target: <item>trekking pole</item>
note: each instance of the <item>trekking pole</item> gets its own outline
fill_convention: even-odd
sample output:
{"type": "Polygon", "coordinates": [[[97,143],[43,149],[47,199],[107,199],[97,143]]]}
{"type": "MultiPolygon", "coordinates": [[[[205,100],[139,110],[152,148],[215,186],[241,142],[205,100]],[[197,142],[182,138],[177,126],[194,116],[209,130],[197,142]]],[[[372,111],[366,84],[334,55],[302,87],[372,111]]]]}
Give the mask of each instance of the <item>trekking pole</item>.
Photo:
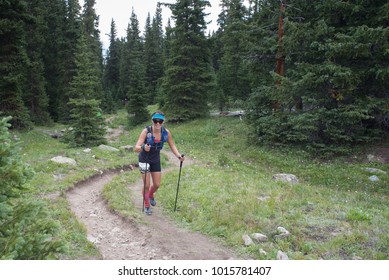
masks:
{"type": "Polygon", "coordinates": [[[144,212],[145,208],[145,202],[146,188],[146,184],[147,176],[148,166],[149,156],[147,153],[146,167],[144,175],[145,175],[144,181],[143,196],[143,201],[142,212],[144,212]]]}
{"type": "Polygon", "coordinates": [[[142,200],[143,200],[142,212],[144,212],[145,208],[145,191],[146,187],[147,173],[147,161],[146,164],[146,169],[144,175],[145,176],[144,179],[143,194],[142,200]]]}
{"type": "MultiPolygon", "coordinates": [[[[177,188],[176,193],[175,204],[174,209],[174,213],[176,210],[177,203],[179,188],[180,180],[182,167],[183,161],[181,161],[180,164],[179,175],[177,188]]],[[[181,157],[184,157],[184,154],[182,154],[181,157]]]]}

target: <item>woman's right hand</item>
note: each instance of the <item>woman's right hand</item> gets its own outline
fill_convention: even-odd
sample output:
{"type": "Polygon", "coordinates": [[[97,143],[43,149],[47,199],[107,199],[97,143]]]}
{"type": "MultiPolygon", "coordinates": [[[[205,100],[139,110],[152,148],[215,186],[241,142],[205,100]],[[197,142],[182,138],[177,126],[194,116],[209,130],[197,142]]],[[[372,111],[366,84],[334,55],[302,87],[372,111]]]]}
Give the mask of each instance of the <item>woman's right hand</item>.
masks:
{"type": "Polygon", "coordinates": [[[145,144],[144,146],[144,150],[145,152],[149,152],[151,148],[152,147],[148,144],[145,144]]]}

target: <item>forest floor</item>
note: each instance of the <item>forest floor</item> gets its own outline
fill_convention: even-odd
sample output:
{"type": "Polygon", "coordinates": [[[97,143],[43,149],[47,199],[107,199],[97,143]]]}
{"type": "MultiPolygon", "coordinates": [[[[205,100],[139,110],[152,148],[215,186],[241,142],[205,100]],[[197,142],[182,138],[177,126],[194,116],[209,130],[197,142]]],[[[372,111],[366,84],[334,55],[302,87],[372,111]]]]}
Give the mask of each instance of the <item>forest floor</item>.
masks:
{"type": "MultiPolygon", "coordinates": [[[[142,215],[140,219],[124,219],[109,209],[106,202],[102,196],[102,188],[113,179],[115,174],[106,171],[100,176],[94,177],[79,184],[67,193],[67,196],[71,209],[87,229],[88,240],[94,243],[101,253],[101,258],[107,260],[170,260],[174,259],[185,260],[239,259],[238,255],[230,249],[207,236],[181,228],[164,213],[159,205],[152,208],[153,215],[142,215]]],[[[128,184],[133,196],[133,203],[141,213],[143,204],[142,199],[142,183],[140,175],[137,184],[128,184]]],[[[170,162],[176,166],[164,169],[163,174],[178,169],[179,163],[171,153],[166,152],[170,162]]],[[[115,136],[121,135],[119,130],[113,130],[109,139],[114,140],[115,136]]],[[[194,162],[188,157],[183,164],[187,165],[194,162]]],[[[134,170],[128,172],[138,172],[134,170]]]]}

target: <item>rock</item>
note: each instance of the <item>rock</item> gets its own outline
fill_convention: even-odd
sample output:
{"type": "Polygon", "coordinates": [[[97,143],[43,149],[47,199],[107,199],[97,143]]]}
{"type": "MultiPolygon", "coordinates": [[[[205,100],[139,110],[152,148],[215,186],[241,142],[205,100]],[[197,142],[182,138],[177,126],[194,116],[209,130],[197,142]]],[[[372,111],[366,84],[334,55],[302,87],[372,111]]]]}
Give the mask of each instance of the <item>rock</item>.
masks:
{"type": "Polygon", "coordinates": [[[260,233],[253,233],[251,236],[251,238],[258,242],[266,242],[268,239],[269,238],[265,235],[260,233]]]}
{"type": "Polygon", "coordinates": [[[367,156],[367,160],[370,162],[376,162],[383,163],[388,162],[383,157],[370,154],[368,155],[367,156]]]}
{"type": "Polygon", "coordinates": [[[90,241],[92,243],[96,244],[100,243],[98,239],[98,238],[95,237],[91,235],[88,235],[87,237],[88,241],[90,241]]]}
{"type": "Polygon", "coordinates": [[[275,239],[276,238],[280,239],[285,238],[290,236],[290,232],[286,230],[286,229],[282,227],[278,227],[277,229],[277,233],[279,234],[275,235],[275,239]]]}
{"type": "Polygon", "coordinates": [[[367,157],[368,161],[371,162],[375,160],[375,156],[370,154],[368,154],[367,157]]]}
{"type": "Polygon", "coordinates": [[[55,133],[51,133],[49,134],[52,138],[56,139],[60,139],[59,138],[63,137],[63,133],[53,132],[55,133]]]}
{"type": "Polygon", "coordinates": [[[266,201],[271,198],[269,197],[271,196],[261,195],[260,195],[257,199],[261,201],[266,201]]]}
{"type": "Polygon", "coordinates": [[[375,182],[379,181],[379,178],[375,175],[371,176],[369,178],[370,181],[375,182]]]}
{"type": "Polygon", "coordinates": [[[119,149],[109,146],[105,145],[103,145],[103,144],[99,146],[100,149],[110,151],[119,152],[119,149]]]}
{"type": "Polygon", "coordinates": [[[277,181],[281,181],[286,182],[293,184],[295,184],[299,183],[299,181],[295,175],[291,174],[280,173],[278,174],[274,174],[272,178],[273,179],[277,181]]]}
{"type": "Polygon", "coordinates": [[[362,168],[362,170],[364,170],[370,173],[386,174],[387,172],[384,171],[379,169],[373,168],[362,168]]]}
{"type": "Polygon", "coordinates": [[[51,159],[51,161],[62,164],[75,165],[77,165],[76,161],[74,159],[61,156],[56,156],[51,159]]]}
{"type": "Polygon", "coordinates": [[[57,180],[61,180],[66,177],[66,174],[54,174],[53,177],[57,180]]]}
{"type": "Polygon", "coordinates": [[[286,253],[283,252],[279,250],[277,253],[277,260],[289,260],[289,259],[286,253]]]}
{"type": "Polygon", "coordinates": [[[245,244],[245,246],[249,246],[254,245],[254,243],[250,237],[250,236],[246,234],[242,236],[242,238],[245,244]]]}
{"type": "Polygon", "coordinates": [[[267,253],[268,252],[264,251],[261,247],[261,249],[259,249],[259,253],[262,255],[265,255],[266,257],[267,253]]]}
{"type": "Polygon", "coordinates": [[[243,111],[226,111],[222,112],[211,112],[210,114],[211,116],[220,117],[225,117],[232,116],[232,117],[236,116],[242,118],[240,117],[244,116],[245,112],[243,111]]]}
{"type": "Polygon", "coordinates": [[[87,153],[91,152],[91,149],[89,148],[85,149],[84,148],[83,152],[87,153]]]}
{"type": "Polygon", "coordinates": [[[289,231],[288,231],[283,227],[279,226],[277,229],[277,232],[280,234],[290,234],[289,231]]]}
{"type": "Polygon", "coordinates": [[[134,147],[130,145],[125,145],[127,146],[121,146],[120,149],[131,152],[134,150],[134,147]]]}

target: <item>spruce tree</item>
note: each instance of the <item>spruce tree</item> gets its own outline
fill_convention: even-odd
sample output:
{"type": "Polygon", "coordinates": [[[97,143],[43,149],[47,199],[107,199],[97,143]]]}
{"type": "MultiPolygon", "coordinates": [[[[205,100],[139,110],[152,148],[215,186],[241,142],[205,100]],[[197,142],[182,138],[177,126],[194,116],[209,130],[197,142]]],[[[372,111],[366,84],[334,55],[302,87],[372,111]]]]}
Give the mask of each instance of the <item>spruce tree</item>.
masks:
{"type": "Polygon", "coordinates": [[[222,55],[217,77],[218,85],[222,93],[219,99],[219,106],[222,111],[225,105],[231,105],[231,101],[241,100],[245,101],[248,97],[251,90],[250,85],[249,72],[245,62],[247,39],[246,41],[247,33],[245,19],[247,15],[247,12],[242,0],[231,0],[227,1],[223,1],[225,13],[223,13],[223,31],[221,34],[220,38],[222,45],[222,55]]]}
{"type": "Polygon", "coordinates": [[[136,125],[145,122],[149,116],[147,109],[147,105],[150,104],[152,99],[147,95],[145,88],[145,75],[143,59],[143,45],[139,29],[139,22],[133,9],[131,16],[129,28],[127,32],[127,45],[128,43],[127,55],[129,64],[127,66],[129,76],[129,80],[127,94],[128,103],[127,106],[127,110],[129,117],[129,123],[132,125],[136,125]]]}
{"type": "Polygon", "coordinates": [[[169,57],[166,63],[166,67],[163,84],[164,100],[164,105],[163,109],[173,118],[183,120],[201,117],[208,115],[208,97],[212,88],[212,83],[213,79],[211,66],[209,46],[204,33],[206,28],[205,15],[204,10],[206,6],[210,5],[209,1],[191,0],[179,0],[174,4],[170,5],[172,12],[172,17],[175,21],[175,26],[172,30],[173,34],[171,41],[169,43],[169,57]]]}
{"type": "Polygon", "coordinates": [[[162,38],[160,32],[159,25],[154,17],[153,21],[151,25],[150,15],[149,15],[146,22],[145,31],[144,55],[145,69],[145,78],[147,94],[154,104],[155,99],[157,95],[158,87],[158,83],[159,79],[163,76],[163,59],[162,38]]]}
{"type": "Polygon", "coordinates": [[[131,53],[131,49],[129,43],[130,34],[131,30],[131,24],[129,23],[128,22],[126,38],[122,38],[119,42],[120,50],[120,57],[121,57],[119,70],[120,68],[120,74],[118,94],[118,99],[122,101],[123,101],[123,103],[127,104],[128,98],[127,94],[128,94],[131,75],[130,71],[131,59],[130,55],[131,53]]]}
{"type": "Polygon", "coordinates": [[[21,161],[18,145],[11,137],[8,130],[10,117],[0,119],[0,226],[0,259],[20,259],[24,260],[41,259],[52,259],[58,257],[58,254],[64,252],[64,243],[58,240],[58,226],[52,218],[47,210],[48,205],[36,199],[30,199],[23,195],[26,190],[26,183],[33,175],[33,170],[21,161]]]}
{"type": "Polygon", "coordinates": [[[97,67],[98,63],[94,54],[88,44],[87,34],[83,34],[80,39],[78,46],[78,50],[76,54],[76,73],[70,85],[70,90],[68,94],[69,98],[68,106],[71,108],[71,122],[73,129],[68,132],[67,139],[72,146],[95,146],[105,142],[104,138],[105,132],[101,115],[100,105],[101,101],[95,98],[101,82],[101,77],[97,67]]]}
{"type": "MultiPolygon", "coordinates": [[[[65,15],[64,22],[61,26],[61,31],[64,35],[63,40],[60,41],[58,57],[59,56],[58,66],[60,70],[59,76],[57,104],[58,119],[62,122],[70,122],[70,108],[68,105],[69,100],[71,97],[67,95],[71,90],[70,85],[76,72],[76,54],[81,34],[82,33],[81,28],[80,6],[78,0],[67,0],[65,7],[65,15]]],[[[51,40],[55,40],[54,36],[51,40]]],[[[55,36],[55,33],[51,35],[55,36]]]]}
{"type": "Polygon", "coordinates": [[[51,120],[48,110],[49,100],[46,91],[45,85],[46,83],[44,73],[43,55],[42,51],[45,43],[44,33],[47,27],[44,17],[47,11],[46,6],[46,0],[30,0],[28,3],[28,12],[31,16],[31,20],[26,22],[26,30],[28,34],[27,39],[27,53],[29,58],[29,62],[27,65],[27,72],[26,83],[24,90],[23,99],[29,110],[31,118],[36,124],[49,124],[51,120]]]}
{"type": "MultiPolygon", "coordinates": [[[[385,134],[388,129],[385,119],[388,114],[386,103],[388,95],[388,74],[387,53],[389,28],[383,12],[388,6],[387,1],[345,1],[333,0],[316,3],[299,0],[287,1],[285,12],[285,36],[282,41],[286,64],[286,76],[282,77],[273,72],[272,79],[260,86],[253,92],[248,116],[261,140],[282,143],[302,144],[315,151],[342,152],[356,144],[369,142],[385,134]],[[271,104],[275,101],[279,102],[279,110],[275,111],[271,104]]],[[[277,52],[277,40],[268,40],[269,46],[273,45],[273,55],[277,52]]],[[[271,47],[266,51],[256,52],[263,57],[270,53],[271,47]]],[[[259,19],[267,19],[264,13],[259,19]]]]}
{"type": "Polygon", "coordinates": [[[43,32],[44,41],[41,47],[42,53],[42,59],[44,67],[45,86],[45,90],[48,96],[48,110],[52,119],[57,122],[60,117],[60,108],[64,105],[60,103],[63,96],[63,86],[61,83],[65,72],[64,63],[65,61],[61,55],[67,50],[64,45],[65,43],[65,29],[66,9],[65,2],[61,0],[45,0],[44,2],[46,9],[43,15],[46,29],[43,32]]]}
{"type": "Polygon", "coordinates": [[[12,116],[11,124],[13,128],[30,128],[32,124],[26,108],[23,101],[23,91],[25,84],[26,74],[24,66],[29,62],[26,52],[25,22],[31,19],[27,13],[27,6],[25,2],[20,0],[13,0],[9,1],[0,1],[0,29],[0,82],[0,117],[12,116]]]}
{"type": "Polygon", "coordinates": [[[103,65],[102,48],[102,44],[100,40],[100,32],[98,28],[99,24],[99,16],[96,15],[95,6],[96,0],[85,0],[83,10],[82,17],[81,15],[82,23],[82,28],[87,40],[88,46],[90,48],[96,62],[95,66],[96,68],[96,72],[100,77],[100,82],[96,84],[96,88],[94,92],[94,98],[102,101],[103,95],[102,79],[103,77],[103,65]]]}
{"type": "Polygon", "coordinates": [[[161,7],[158,4],[155,16],[151,22],[150,14],[147,19],[145,28],[144,51],[145,73],[145,79],[147,94],[151,98],[153,103],[155,102],[158,91],[159,81],[163,75],[163,69],[164,65],[163,58],[163,39],[161,7]]]}
{"type": "Polygon", "coordinates": [[[104,71],[104,91],[106,92],[106,96],[111,96],[110,99],[115,100],[119,100],[118,96],[118,92],[120,83],[120,47],[119,42],[116,37],[117,33],[115,21],[112,19],[111,23],[110,36],[109,34],[110,39],[110,43],[107,54],[106,59],[106,65],[104,71]]]}

